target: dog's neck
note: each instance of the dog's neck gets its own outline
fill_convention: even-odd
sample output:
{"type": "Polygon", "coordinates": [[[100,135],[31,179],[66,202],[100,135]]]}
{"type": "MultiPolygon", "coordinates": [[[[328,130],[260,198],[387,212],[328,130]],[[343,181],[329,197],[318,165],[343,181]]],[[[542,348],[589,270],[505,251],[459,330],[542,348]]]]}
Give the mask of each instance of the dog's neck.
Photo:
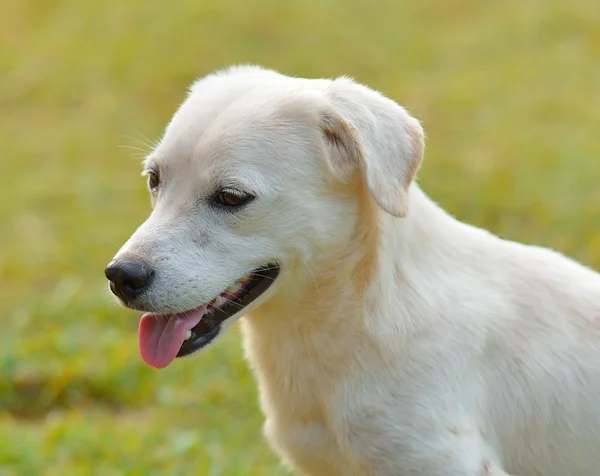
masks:
{"type": "Polygon", "coordinates": [[[383,340],[397,340],[419,331],[418,327],[426,325],[421,315],[418,322],[413,318],[412,307],[424,298],[416,294],[434,284],[422,270],[435,274],[444,273],[442,266],[448,267],[448,257],[458,253],[464,226],[446,213],[426,196],[417,185],[412,185],[410,193],[409,215],[405,218],[395,218],[374,207],[370,216],[374,219],[368,223],[357,223],[355,238],[348,246],[324,262],[304,264],[305,270],[291,282],[281,286],[276,295],[253,312],[244,322],[244,329],[251,359],[276,359],[282,347],[295,346],[299,352],[309,356],[323,355],[327,361],[349,358],[344,352],[356,353],[362,348],[371,346],[380,347],[383,340]],[[398,335],[390,336],[390,329],[395,329],[398,335]],[[381,320],[394,321],[391,325],[381,320]]]}
{"type": "Polygon", "coordinates": [[[445,274],[453,258],[460,259],[459,248],[464,242],[462,225],[437,206],[415,184],[410,191],[410,215],[402,219],[386,215],[373,205],[367,222],[358,223],[349,247],[326,261],[305,266],[306,272],[294,277],[294,282],[281,283],[275,295],[242,320],[246,355],[259,380],[262,405],[268,414],[277,413],[279,420],[316,421],[325,419],[324,403],[337,384],[357,374],[381,371],[391,362],[397,361],[401,353],[409,346],[410,338],[431,325],[422,312],[418,313],[414,309],[442,309],[445,303],[432,301],[422,294],[433,286],[444,287],[445,274]],[[296,400],[293,412],[281,401],[296,400]]]}

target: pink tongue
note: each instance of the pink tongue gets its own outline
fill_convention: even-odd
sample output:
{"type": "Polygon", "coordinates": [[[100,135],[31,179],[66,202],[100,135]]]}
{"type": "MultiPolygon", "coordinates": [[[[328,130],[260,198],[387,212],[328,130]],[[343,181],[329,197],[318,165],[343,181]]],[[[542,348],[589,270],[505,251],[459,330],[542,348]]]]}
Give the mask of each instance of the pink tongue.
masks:
{"type": "Polygon", "coordinates": [[[149,365],[160,369],[168,366],[175,358],[185,339],[185,334],[199,323],[204,313],[205,307],[200,307],[191,312],[183,314],[160,315],[151,313],[144,314],[141,318],[139,325],[139,331],[138,340],[140,353],[144,361],[149,365]]]}

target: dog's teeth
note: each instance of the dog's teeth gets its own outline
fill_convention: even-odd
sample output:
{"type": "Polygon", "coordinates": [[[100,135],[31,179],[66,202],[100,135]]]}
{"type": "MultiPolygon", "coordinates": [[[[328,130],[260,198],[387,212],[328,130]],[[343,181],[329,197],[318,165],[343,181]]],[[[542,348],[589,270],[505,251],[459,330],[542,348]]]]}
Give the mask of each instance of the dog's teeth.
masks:
{"type": "Polygon", "coordinates": [[[214,306],[217,308],[219,308],[229,301],[225,298],[221,296],[218,296],[214,301],[214,306]]]}
{"type": "Polygon", "coordinates": [[[192,331],[190,330],[188,330],[185,335],[185,339],[186,341],[190,339],[192,335],[192,331]]]}
{"type": "Polygon", "coordinates": [[[231,295],[235,295],[242,287],[242,283],[237,283],[228,288],[227,293],[231,295]]]}

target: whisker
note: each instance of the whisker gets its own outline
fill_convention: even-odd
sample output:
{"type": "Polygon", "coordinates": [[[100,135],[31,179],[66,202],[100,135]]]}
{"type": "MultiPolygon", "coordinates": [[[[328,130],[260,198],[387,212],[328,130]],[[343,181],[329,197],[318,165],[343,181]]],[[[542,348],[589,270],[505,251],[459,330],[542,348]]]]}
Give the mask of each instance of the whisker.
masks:
{"type": "Polygon", "coordinates": [[[315,276],[307,261],[302,257],[303,258],[301,258],[311,275],[315,284],[317,291],[318,299],[318,303],[321,299],[321,294],[319,286],[315,276]]]}
{"type": "Polygon", "coordinates": [[[247,307],[239,303],[234,301],[235,300],[231,300],[227,303],[230,304],[237,307],[237,308],[241,310],[247,307]]]}
{"type": "Polygon", "coordinates": [[[125,135],[121,135],[121,138],[131,142],[132,144],[137,145],[142,147],[146,153],[148,153],[153,149],[152,144],[148,143],[147,142],[136,137],[125,135]]]}
{"type": "Polygon", "coordinates": [[[241,309],[245,307],[244,305],[240,304],[241,300],[239,296],[230,296],[232,297],[227,299],[227,304],[232,304],[237,306],[241,309]]]}
{"type": "Polygon", "coordinates": [[[263,275],[259,273],[254,273],[254,275],[260,277],[264,279],[269,279],[267,280],[275,281],[275,278],[271,277],[272,276],[263,275]]]}
{"type": "Polygon", "coordinates": [[[118,145],[119,148],[122,148],[129,149],[141,152],[146,155],[148,151],[139,147],[130,145],[125,145],[121,144],[123,145],[118,145]]]}
{"type": "Polygon", "coordinates": [[[133,146],[124,145],[120,145],[117,147],[135,151],[135,153],[131,153],[131,156],[134,157],[144,159],[148,156],[148,152],[140,148],[133,146]]]}
{"type": "Polygon", "coordinates": [[[270,270],[279,268],[279,265],[271,265],[273,266],[268,266],[260,268],[260,270],[270,270]]]}
{"type": "Polygon", "coordinates": [[[146,136],[139,131],[135,131],[144,139],[146,145],[152,149],[156,148],[159,142],[158,140],[151,140],[146,136]]]}

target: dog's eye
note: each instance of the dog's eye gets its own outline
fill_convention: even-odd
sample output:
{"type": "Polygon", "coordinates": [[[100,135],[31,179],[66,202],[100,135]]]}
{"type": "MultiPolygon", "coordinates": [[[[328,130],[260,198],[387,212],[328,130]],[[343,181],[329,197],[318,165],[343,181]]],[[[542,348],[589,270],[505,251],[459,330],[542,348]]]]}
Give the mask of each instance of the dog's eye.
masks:
{"type": "Polygon", "coordinates": [[[217,205],[221,207],[233,208],[237,208],[247,204],[255,198],[253,195],[248,194],[248,193],[233,189],[223,189],[217,193],[214,197],[213,202],[217,205]]]}
{"type": "Polygon", "coordinates": [[[152,171],[148,171],[147,173],[148,179],[148,187],[151,191],[155,191],[158,187],[160,183],[160,178],[157,172],[152,171]]]}

